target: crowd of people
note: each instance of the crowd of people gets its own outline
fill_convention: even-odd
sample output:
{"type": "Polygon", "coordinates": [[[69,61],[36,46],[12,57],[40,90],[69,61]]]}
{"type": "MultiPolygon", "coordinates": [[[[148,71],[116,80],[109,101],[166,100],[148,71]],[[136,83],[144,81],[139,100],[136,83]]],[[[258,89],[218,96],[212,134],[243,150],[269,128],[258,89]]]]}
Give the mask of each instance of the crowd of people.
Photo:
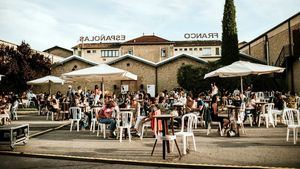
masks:
{"type": "MultiPolygon", "coordinates": [[[[100,111],[96,113],[96,117],[99,123],[109,124],[111,133],[109,137],[115,137],[114,132],[116,128],[116,118],[115,114],[122,108],[131,108],[134,112],[132,129],[138,137],[141,133],[141,126],[145,123],[153,120],[153,116],[157,114],[171,114],[175,116],[178,128],[181,123],[181,118],[184,113],[195,113],[206,121],[217,121],[221,122],[222,128],[227,128],[230,122],[226,116],[220,116],[226,105],[231,105],[240,106],[244,102],[246,109],[244,121],[247,119],[247,114],[252,114],[254,118],[253,123],[256,126],[260,111],[260,107],[256,104],[259,100],[249,87],[243,94],[237,89],[230,93],[224,89],[220,91],[215,83],[212,83],[210,91],[198,93],[195,98],[191,92],[186,92],[181,88],[177,88],[171,91],[165,90],[154,97],[142,90],[135,92],[129,92],[117,95],[115,94],[103,93],[97,85],[91,90],[84,91],[81,86],[74,88],[69,84],[67,92],[63,94],[59,90],[55,95],[41,94],[34,95],[31,91],[25,92],[19,97],[12,93],[0,96],[0,113],[10,113],[11,106],[17,106],[25,100],[29,100],[35,103],[34,105],[41,110],[41,114],[45,114],[49,111],[54,113],[55,120],[59,120],[59,118],[72,118],[68,113],[60,117],[61,111],[67,111],[71,107],[78,107],[83,108],[83,115],[80,124],[82,129],[88,128],[91,123],[91,114],[89,110],[94,107],[101,107],[100,111]]],[[[297,98],[295,94],[291,92],[288,96],[278,92],[269,92],[267,101],[275,103],[275,109],[282,110],[286,104],[286,107],[297,108],[297,98]]],[[[12,115],[10,114],[11,119],[13,119],[12,115]]]]}

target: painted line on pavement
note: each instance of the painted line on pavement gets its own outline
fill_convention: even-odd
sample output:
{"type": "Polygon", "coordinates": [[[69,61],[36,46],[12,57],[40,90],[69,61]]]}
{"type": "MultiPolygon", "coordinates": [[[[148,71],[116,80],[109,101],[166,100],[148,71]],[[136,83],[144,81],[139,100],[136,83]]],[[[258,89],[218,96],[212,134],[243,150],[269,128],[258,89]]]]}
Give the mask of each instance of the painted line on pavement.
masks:
{"type": "Polygon", "coordinates": [[[63,124],[57,127],[48,129],[31,135],[30,134],[29,138],[33,138],[39,136],[50,132],[56,130],[60,129],[70,124],[70,122],[63,124]]]}
{"type": "Polygon", "coordinates": [[[143,166],[152,166],[161,167],[182,168],[230,168],[257,169],[275,168],[274,169],[284,168],[288,169],[288,167],[277,167],[255,166],[250,166],[228,165],[207,164],[203,163],[184,163],[164,162],[160,162],[142,161],[134,160],[122,159],[100,158],[93,157],[71,156],[66,155],[44,154],[36,153],[18,152],[4,151],[0,151],[0,155],[19,156],[24,157],[39,158],[52,159],[69,160],[74,161],[95,162],[101,163],[118,164],[134,165],[143,166]]]}

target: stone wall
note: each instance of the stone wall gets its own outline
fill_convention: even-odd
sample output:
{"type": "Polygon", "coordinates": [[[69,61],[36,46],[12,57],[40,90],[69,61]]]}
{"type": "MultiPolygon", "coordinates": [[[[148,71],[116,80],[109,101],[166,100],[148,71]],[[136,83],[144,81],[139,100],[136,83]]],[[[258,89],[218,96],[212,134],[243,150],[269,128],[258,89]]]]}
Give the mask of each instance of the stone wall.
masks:
{"type": "MultiPolygon", "coordinates": [[[[132,59],[130,58],[128,58],[112,64],[111,65],[111,66],[125,70],[137,75],[138,77],[137,81],[136,82],[128,81],[122,81],[122,84],[127,84],[129,85],[129,89],[130,91],[134,91],[139,90],[142,84],[143,84],[145,90],[148,84],[154,84],[155,86],[155,67],[132,59]]],[[[121,83],[119,83],[117,87],[118,90],[116,91],[120,91],[120,87],[121,83]]]]}
{"type": "Polygon", "coordinates": [[[56,48],[54,49],[53,49],[50,51],[48,53],[63,57],[65,58],[72,55],[74,53],[71,51],[67,51],[62,49],[56,48]]]}
{"type": "Polygon", "coordinates": [[[171,90],[177,87],[179,87],[179,85],[177,82],[177,73],[179,68],[183,65],[189,65],[187,64],[196,65],[202,65],[200,63],[189,58],[183,57],[177,59],[165,64],[158,67],[157,70],[158,80],[158,84],[157,88],[158,92],[160,92],[164,90],[171,90]]]}
{"type": "Polygon", "coordinates": [[[173,46],[171,45],[126,45],[125,47],[125,45],[121,47],[121,53],[122,55],[127,54],[129,50],[131,50],[133,51],[133,55],[143,58],[150,61],[157,62],[169,58],[167,57],[173,56],[173,46]],[[161,57],[161,49],[166,49],[166,57],[161,57]]]}

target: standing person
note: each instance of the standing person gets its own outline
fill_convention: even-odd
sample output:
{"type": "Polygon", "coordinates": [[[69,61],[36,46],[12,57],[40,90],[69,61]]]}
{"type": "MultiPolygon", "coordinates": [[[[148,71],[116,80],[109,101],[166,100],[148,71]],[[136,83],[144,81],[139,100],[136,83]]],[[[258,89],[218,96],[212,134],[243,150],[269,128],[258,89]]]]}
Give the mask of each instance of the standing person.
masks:
{"type": "Polygon", "coordinates": [[[217,95],[218,93],[218,88],[215,83],[212,83],[211,86],[211,96],[217,95]]]}
{"type": "Polygon", "coordinates": [[[94,105],[98,105],[99,99],[100,101],[100,96],[101,92],[98,86],[99,85],[95,85],[94,94],[95,94],[94,101],[94,105]]]}
{"type": "Polygon", "coordinates": [[[67,94],[66,94],[68,101],[72,101],[74,99],[72,97],[74,93],[73,92],[71,84],[70,86],[69,84],[68,89],[67,94]]]}
{"type": "Polygon", "coordinates": [[[80,86],[78,86],[77,88],[77,92],[82,98],[84,96],[83,93],[82,87],[80,86]]]}

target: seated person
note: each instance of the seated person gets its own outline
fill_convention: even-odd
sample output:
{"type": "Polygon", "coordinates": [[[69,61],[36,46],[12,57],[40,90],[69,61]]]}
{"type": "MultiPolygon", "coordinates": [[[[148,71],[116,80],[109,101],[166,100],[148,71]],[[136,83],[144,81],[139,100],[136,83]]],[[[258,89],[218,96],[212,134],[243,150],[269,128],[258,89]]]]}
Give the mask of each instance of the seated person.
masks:
{"type": "Polygon", "coordinates": [[[163,114],[167,114],[168,106],[168,104],[166,102],[165,97],[161,96],[160,95],[158,103],[157,108],[160,109],[163,114]]]}
{"type": "Polygon", "coordinates": [[[274,108],[279,110],[283,110],[284,106],[284,101],[281,93],[277,93],[274,100],[274,108]]]}
{"type": "Polygon", "coordinates": [[[295,92],[291,92],[289,97],[288,98],[287,103],[287,107],[292,108],[297,108],[297,98],[296,100],[295,92]]]}
{"type": "Polygon", "coordinates": [[[54,95],[53,95],[50,101],[50,106],[49,110],[53,112],[54,114],[55,120],[58,120],[59,114],[60,113],[59,102],[55,97],[54,95]]]}
{"type": "Polygon", "coordinates": [[[112,117],[113,113],[115,110],[115,105],[113,101],[108,101],[100,111],[98,115],[99,123],[109,124],[110,134],[109,138],[110,137],[113,138],[117,137],[114,135],[114,132],[116,128],[116,120],[112,117]]]}
{"type": "Polygon", "coordinates": [[[211,117],[212,121],[216,121],[221,122],[221,125],[222,129],[228,126],[229,122],[229,120],[227,118],[218,116],[218,96],[216,95],[215,94],[212,98],[211,111],[212,109],[211,113],[211,117]]]}
{"type": "Polygon", "coordinates": [[[204,97],[205,99],[205,95],[203,92],[199,94],[197,100],[197,106],[196,110],[200,112],[199,116],[200,114],[200,117],[203,113],[203,111],[205,106],[204,97]]]}
{"type": "Polygon", "coordinates": [[[149,102],[144,103],[145,105],[144,104],[146,111],[147,111],[149,112],[145,115],[147,116],[139,116],[136,122],[135,126],[136,132],[137,130],[137,134],[139,137],[141,133],[141,129],[143,125],[143,124],[149,121],[152,121],[153,117],[155,114],[155,113],[158,109],[155,104],[155,98],[150,98],[149,102]]]}
{"type": "Polygon", "coordinates": [[[196,110],[196,106],[195,108],[194,103],[195,103],[192,97],[192,94],[188,94],[187,97],[186,106],[185,104],[186,108],[186,113],[194,112],[196,110]]]}

